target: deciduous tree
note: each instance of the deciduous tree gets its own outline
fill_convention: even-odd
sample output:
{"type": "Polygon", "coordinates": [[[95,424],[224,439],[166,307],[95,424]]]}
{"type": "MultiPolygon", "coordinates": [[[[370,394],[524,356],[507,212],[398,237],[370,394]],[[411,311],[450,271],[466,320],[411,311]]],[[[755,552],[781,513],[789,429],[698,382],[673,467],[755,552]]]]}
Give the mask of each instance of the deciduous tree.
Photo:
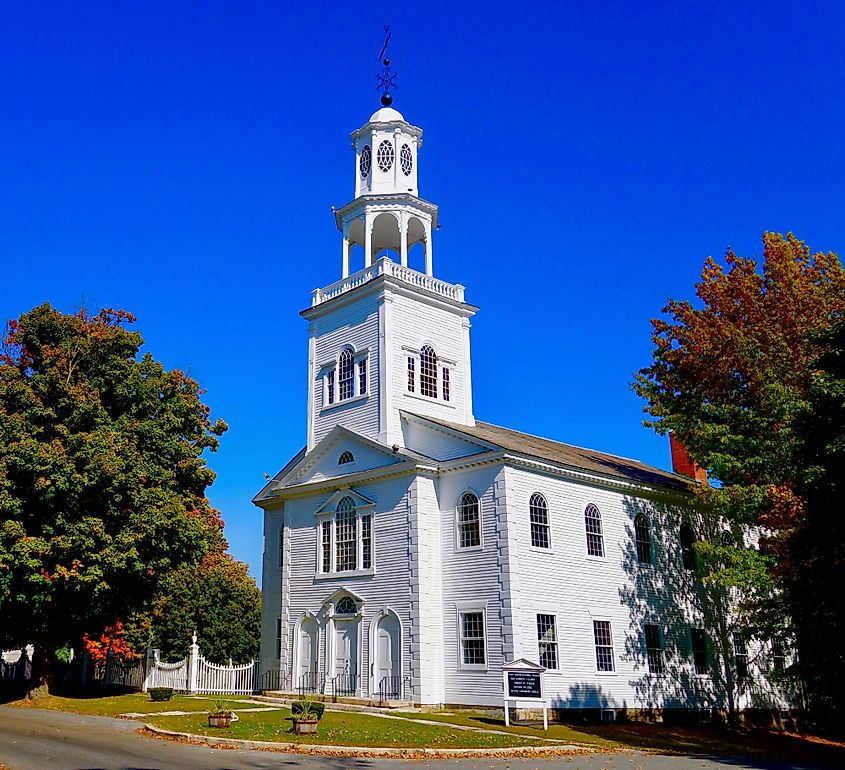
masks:
{"type": "MultiPolygon", "coordinates": [[[[833,558],[842,585],[842,504],[831,507],[829,481],[810,485],[812,461],[806,454],[814,431],[807,428],[819,416],[814,395],[820,385],[820,366],[831,347],[828,333],[845,312],[845,272],[836,254],[814,253],[795,236],[765,233],[762,263],[727,252],[726,269],[708,257],[696,293],[700,303],[670,300],[662,318],[653,321],[653,363],[638,373],[634,385],[652,419],[646,423],[662,433],[674,431],[697,463],[706,468],[718,484],[699,489],[704,507],[733,531],[733,537],[710,537],[698,547],[712,582],[741,591],[747,622],[755,624],[760,635],[772,634],[772,625],[791,625],[797,633],[799,666],[806,683],[821,682],[810,673],[819,669],[813,642],[800,632],[806,610],[827,618],[826,632],[840,644],[843,618],[840,604],[831,604],[829,594],[814,592],[803,580],[808,560],[833,558]],[[807,540],[809,512],[830,524],[838,543],[829,538],[814,542],[807,552],[798,546],[807,540]],[[741,547],[740,534],[759,533],[756,548],[741,547]]],[[[835,671],[828,669],[828,684],[837,681],[840,709],[845,688],[845,662],[840,654],[835,671]]],[[[826,457],[830,446],[841,445],[842,435],[834,420],[824,424],[833,431],[820,451],[826,457]]],[[[811,705],[820,706],[831,699],[819,691],[811,691],[811,705]]]]}
{"type": "Polygon", "coordinates": [[[226,426],[220,419],[212,423],[198,384],[179,370],[168,370],[148,353],[140,355],[142,336],[129,328],[135,319],[124,311],[107,309],[90,316],[85,310],[66,316],[45,303],[10,323],[0,364],[0,590],[1,642],[6,645],[35,644],[35,670],[39,685],[49,685],[51,653],[69,641],[78,646],[86,632],[94,636],[143,607],[153,594],[162,575],[201,560],[206,552],[223,549],[222,522],[204,494],[214,477],[204,458],[205,451],[215,451],[226,426]]]}

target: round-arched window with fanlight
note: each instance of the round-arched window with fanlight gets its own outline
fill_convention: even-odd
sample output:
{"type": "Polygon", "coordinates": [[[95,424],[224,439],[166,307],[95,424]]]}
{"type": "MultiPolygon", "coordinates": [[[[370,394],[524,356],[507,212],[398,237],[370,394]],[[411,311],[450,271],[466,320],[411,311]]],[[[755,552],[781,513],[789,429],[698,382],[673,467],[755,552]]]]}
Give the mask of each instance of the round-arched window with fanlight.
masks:
{"type": "Polygon", "coordinates": [[[355,615],[357,612],[357,607],[355,601],[350,597],[347,596],[340,599],[337,603],[335,609],[335,613],[339,615],[355,615]]]}
{"type": "Polygon", "coordinates": [[[402,171],[405,176],[409,176],[413,168],[413,159],[412,152],[408,144],[403,144],[403,145],[400,151],[400,166],[402,171]]]}
{"type": "Polygon", "coordinates": [[[392,166],[394,159],[394,151],[392,143],[387,140],[383,140],[379,145],[376,156],[378,165],[382,172],[388,172],[392,166]]]}
{"type": "Polygon", "coordinates": [[[365,145],[361,151],[359,159],[359,170],[362,179],[366,179],[370,173],[372,164],[372,153],[369,145],[365,145]]]}

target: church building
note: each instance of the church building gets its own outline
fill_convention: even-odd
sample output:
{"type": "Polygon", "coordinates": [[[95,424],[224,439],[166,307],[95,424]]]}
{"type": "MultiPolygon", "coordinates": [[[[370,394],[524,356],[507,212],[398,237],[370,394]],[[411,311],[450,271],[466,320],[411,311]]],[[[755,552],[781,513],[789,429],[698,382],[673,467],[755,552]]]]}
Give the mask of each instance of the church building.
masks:
{"type": "MultiPolygon", "coordinates": [[[[261,665],[266,689],[428,704],[502,705],[502,665],[523,658],[545,667],[545,685],[551,708],[601,710],[723,707],[728,686],[741,695],[743,681],[751,682],[749,652],[739,632],[729,637],[730,650],[719,644],[711,616],[711,601],[696,572],[693,546],[696,523],[689,490],[698,480],[624,458],[531,435],[476,419],[472,399],[471,320],[479,309],[466,300],[465,286],[447,282],[434,275],[438,206],[420,196],[418,175],[423,132],[390,106],[382,106],[351,136],[355,162],[353,199],[335,212],[340,245],[340,278],[314,291],[303,315],[308,327],[307,444],[253,499],[264,513],[263,607],[261,665]],[[424,256],[424,270],[409,267],[410,252],[424,256]],[[736,681],[723,682],[726,667],[736,681]]],[[[742,695],[747,705],[768,688],[761,676],[742,695]]]]}

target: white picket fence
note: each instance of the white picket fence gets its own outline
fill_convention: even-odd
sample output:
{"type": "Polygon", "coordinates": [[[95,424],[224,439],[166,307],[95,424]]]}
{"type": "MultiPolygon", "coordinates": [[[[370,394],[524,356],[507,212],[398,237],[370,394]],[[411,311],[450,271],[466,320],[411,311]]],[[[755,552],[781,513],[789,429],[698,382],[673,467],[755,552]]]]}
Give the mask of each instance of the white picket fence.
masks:
{"type": "Polygon", "coordinates": [[[149,650],[146,661],[145,674],[141,689],[146,690],[157,687],[167,687],[181,692],[213,694],[246,694],[250,695],[259,691],[258,660],[240,665],[217,665],[206,660],[200,653],[194,636],[187,658],[175,663],[165,663],[161,661],[158,650],[149,650]]]}

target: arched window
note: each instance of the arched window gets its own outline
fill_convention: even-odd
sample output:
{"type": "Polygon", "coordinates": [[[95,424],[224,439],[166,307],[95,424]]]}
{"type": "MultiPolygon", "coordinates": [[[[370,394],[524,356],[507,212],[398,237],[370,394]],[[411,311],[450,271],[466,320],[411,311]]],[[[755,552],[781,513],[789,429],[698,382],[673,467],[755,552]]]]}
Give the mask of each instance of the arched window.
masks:
{"type": "Polygon", "coordinates": [[[338,379],[339,395],[339,400],[343,400],[352,398],[354,391],[354,359],[352,351],[346,347],[340,354],[339,363],[339,375],[338,379]]]}
{"type": "Polygon", "coordinates": [[[481,546],[480,514],[478,497],[471,492],[466,492],[461,496],[458,508],[458,548],[468,548],[481,546]]]}
{"type": "Polygon", "coordinates": [[[647,518],[643,513],[638,513],[635,518],[635,530],[636,546],[638,562],[646,564],[652,564],[652,559],[651,540],[649,523],[647,518]]]}
{"type": "Polygon", "coordinates": [[[338,503],[336,508],[335,523],[335,571],[355,570],[357,566],[357,542],[355,504],[351,497],[344,497],[338,503]]]}
{"type": "Polygon", "coordinates": [[[683,522],[680,528],[680,540],[682,560],[684,568],[690,571],[696,571],[696,566],[695,554],[693,545],[695,540],[695,536],[691,526],[687,522],[683,522]]]}
{"type": "Polygon", "coordinates": [[[346,596],[342,598],[336,603],[335,614],[342,615],[353,615],[357,613],[357,607],[354,601],[351,597],[346,596]]]}
{"type": "Polygon", "coordinates": [[[426,345],[422,347],[420,354],[420,391],[422,395],[434,398],[437,398],[437,357],[435,352],[431,346],[426,345]]]}
{"type": "Polygon", "coordinates": [[[603,540],[601,516],[599,509],[592,503],[585,508],[585,525],[587,544],[587,551],[588,555],[602,557],[604,556],[603,540]]]}
{"type": "Polygon", "coordinates": [[[338,465],[346,464],[354,462],[354,458],[353,454],[349,451],[345,451],[341,453],[341,454],[338,460],[338,465]]]}
{"type": "Polygon", "coordinates": [[[550,549],[550,530],[547,504],[543,496],[539,493],[535,493],[530,497],[529,506],[531,537],[531,546],[538,548],[550,549]]]}

